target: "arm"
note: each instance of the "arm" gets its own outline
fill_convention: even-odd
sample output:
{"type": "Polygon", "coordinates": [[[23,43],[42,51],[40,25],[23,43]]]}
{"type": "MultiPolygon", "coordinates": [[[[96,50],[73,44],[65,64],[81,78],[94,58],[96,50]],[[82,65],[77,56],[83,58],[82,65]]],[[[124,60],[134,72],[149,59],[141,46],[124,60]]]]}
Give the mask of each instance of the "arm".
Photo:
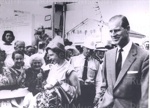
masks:
{"type": "Polygon", "coordinates": [[[101,63],[99,66],[99,68],[96,78],[96,93],[94,101],[94,104],[96,104],[100,98],[101,100],[103,96],[107,87],[106,79],[105,81],[106,75],[103,73],[106,72],[105,65],[105,60],[102,65],[101,63]]]}
{"type": "Polygon", "coordinates": [[[71,96],[72,98],[76,97],[81,94],[80,90],[80,86],[78,78],[74,71],[72,72],[71,73],[68,77],[66,81],[67,82],[62,82],[61,86],[65,91],[65,92],[71,96]]]}
{"type": "Polygon", "coordinates": [[[76,96],[80,95],[81,94],[80,85],[78,78],[75,72],[72,72],[69,78],[70,81],[72,86],[74,86],[76,89],[76,96]]]}
{"type": "Polygon", "coordinates": [[[140,104],[140,108],[148,108],[148,97],[149,93],[148,95],[149,91],[148,93],[149,89],[148,91],[149,85],[149,54],[145,59],[142,65],[141,72],[142,73],[141,80],[141,95],[140,104]]]}

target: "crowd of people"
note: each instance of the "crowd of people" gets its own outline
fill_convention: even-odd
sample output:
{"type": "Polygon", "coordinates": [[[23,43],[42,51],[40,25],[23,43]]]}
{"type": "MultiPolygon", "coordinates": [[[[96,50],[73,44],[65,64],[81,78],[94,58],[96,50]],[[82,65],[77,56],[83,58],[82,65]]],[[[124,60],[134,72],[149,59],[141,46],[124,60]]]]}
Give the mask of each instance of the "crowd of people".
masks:
{"type": "Polygon", "coordinates": [[[110,35],[114,44],[110,47],[106,46],[104,50],[96,50],[96,42],[90,38],[86,38],[82,46],[73,46],[72,43],[67,40],[62,39],[59,35],[52,39],[45,33],[44,27],[40,28],[34,33],[35,39],[32,45],[26,47],[26,43],[22,40],[22,41],[15,39],[15,35],[12,31],[8,30],[4,31],[2,38],[3,43],[1,43],[0,48],[0,90],[14,90],[20,88],[28,88],[29,93],[24,97],[5,99],[0,100],[0,105],[7,103],[9,106],[9,108],[13,107],[28,108],[67,108],[65,107],[72,108],[130,108],[148,108],[148,102],[149,62],[149,56],[148,52],[132,42],[131,41],[129,36],[130,26],[128,20],[125,16],[121,15],[116,15],[110,19],[108,24],[109,28],[110,35]]]}

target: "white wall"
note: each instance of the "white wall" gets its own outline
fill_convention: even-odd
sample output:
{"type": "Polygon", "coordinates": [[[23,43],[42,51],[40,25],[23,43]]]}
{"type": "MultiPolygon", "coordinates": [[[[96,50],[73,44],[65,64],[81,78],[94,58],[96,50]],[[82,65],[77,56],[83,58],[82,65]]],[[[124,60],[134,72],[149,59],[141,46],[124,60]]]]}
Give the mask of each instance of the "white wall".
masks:
{"type": "Polygon", "coordinates": [[[9,1],[4,1],[0,2],[0,26],[0,39],[1,41],[1,37],[5,29],[6,30],[11,30],[13,31],[16,38],[15,40],[24,40],[28,46],[29,45],[30,45],[32,41],[34,32],[34,29],[37,29],[37,27],[44,25],[47,27],[48,25],[51,26],[51,24],[50,22],[46,22],[45,24],[44,19],[45,15],[50,15],[52,13],[51,9],[47,9],[43,6],[50,5],[53,3],[49,3],[35,0],[10,0],[12,1],[7,0],[9,1]],[[23,19],[24,17],[23,21],[22,19],[21,21],[19,16],[15,16],[14,11],[15,10],[21,11],[27,13],[26,16],[22,17],[23,19]],[[16,20],[16,17],[18,17],[17,21],[14,21],[14,17],[16,20]],[[7,18],[10,19],[8,23],[8,21],[7,18]],[[24,24],[25,23],[27,24],[24,24]]]}

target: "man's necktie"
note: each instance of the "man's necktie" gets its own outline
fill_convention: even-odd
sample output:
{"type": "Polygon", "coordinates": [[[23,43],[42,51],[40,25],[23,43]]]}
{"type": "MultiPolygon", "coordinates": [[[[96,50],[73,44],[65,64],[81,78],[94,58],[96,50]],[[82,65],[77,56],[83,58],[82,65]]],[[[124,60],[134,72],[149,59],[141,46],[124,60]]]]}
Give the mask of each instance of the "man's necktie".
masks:
{"type": "Polygon", "coordinates": [[[118,59],[116,63],[116,79],[117,79],[119,74],[121,70],[122,62],[122,53],[123,49],[121,48],[119,51],[118,59]]]}
{"type": "Polygon", "coordinates": [[[88,59],[86,57],[85,60],[84,66],[82,79],[85,80],[87,79],[87,75],[88,63],[88,59]]]}

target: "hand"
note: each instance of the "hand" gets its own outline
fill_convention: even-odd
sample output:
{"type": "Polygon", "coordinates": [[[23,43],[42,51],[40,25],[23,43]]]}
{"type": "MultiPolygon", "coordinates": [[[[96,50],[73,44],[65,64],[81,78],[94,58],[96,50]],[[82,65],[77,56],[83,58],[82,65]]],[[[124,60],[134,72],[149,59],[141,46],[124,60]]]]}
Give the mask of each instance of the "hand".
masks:
{"type": "Polygon", "coordinates": [[[86,80],[85,83],[85,85],[90,85],[94,84],[94,81],[86,80]]]}
{"type": "Polygon", "coordinates": [[[81,79],[79,79],[80,83],[80,85],[84,85],[86,83],[81,79]]]}
{"type": "Polygon", "coordinates": [[[7,84],[5,85],[9,84],[9,81],[7,77],[3,76],[4,77],[0,80],[4,83],[2,84],[7,84]]]}
{"type": "Polygon", "coordinates": [[[40,74],[37,74],[37,78],[40,78],[38,79],[42,78],[42,73],[38,73],[40,74]]]}
{"type": "Polygon", "coordinates": [[[4,73],[6,77],[10,77],[11,75],[11,73],[10,72],[6,72],[4,73]]]}
{"type": "Polygon", "coordinates": [[[52,85],[46,84],[44,87],[45,91],[46,89],[50,89],[54,86],[52,85]]]}

